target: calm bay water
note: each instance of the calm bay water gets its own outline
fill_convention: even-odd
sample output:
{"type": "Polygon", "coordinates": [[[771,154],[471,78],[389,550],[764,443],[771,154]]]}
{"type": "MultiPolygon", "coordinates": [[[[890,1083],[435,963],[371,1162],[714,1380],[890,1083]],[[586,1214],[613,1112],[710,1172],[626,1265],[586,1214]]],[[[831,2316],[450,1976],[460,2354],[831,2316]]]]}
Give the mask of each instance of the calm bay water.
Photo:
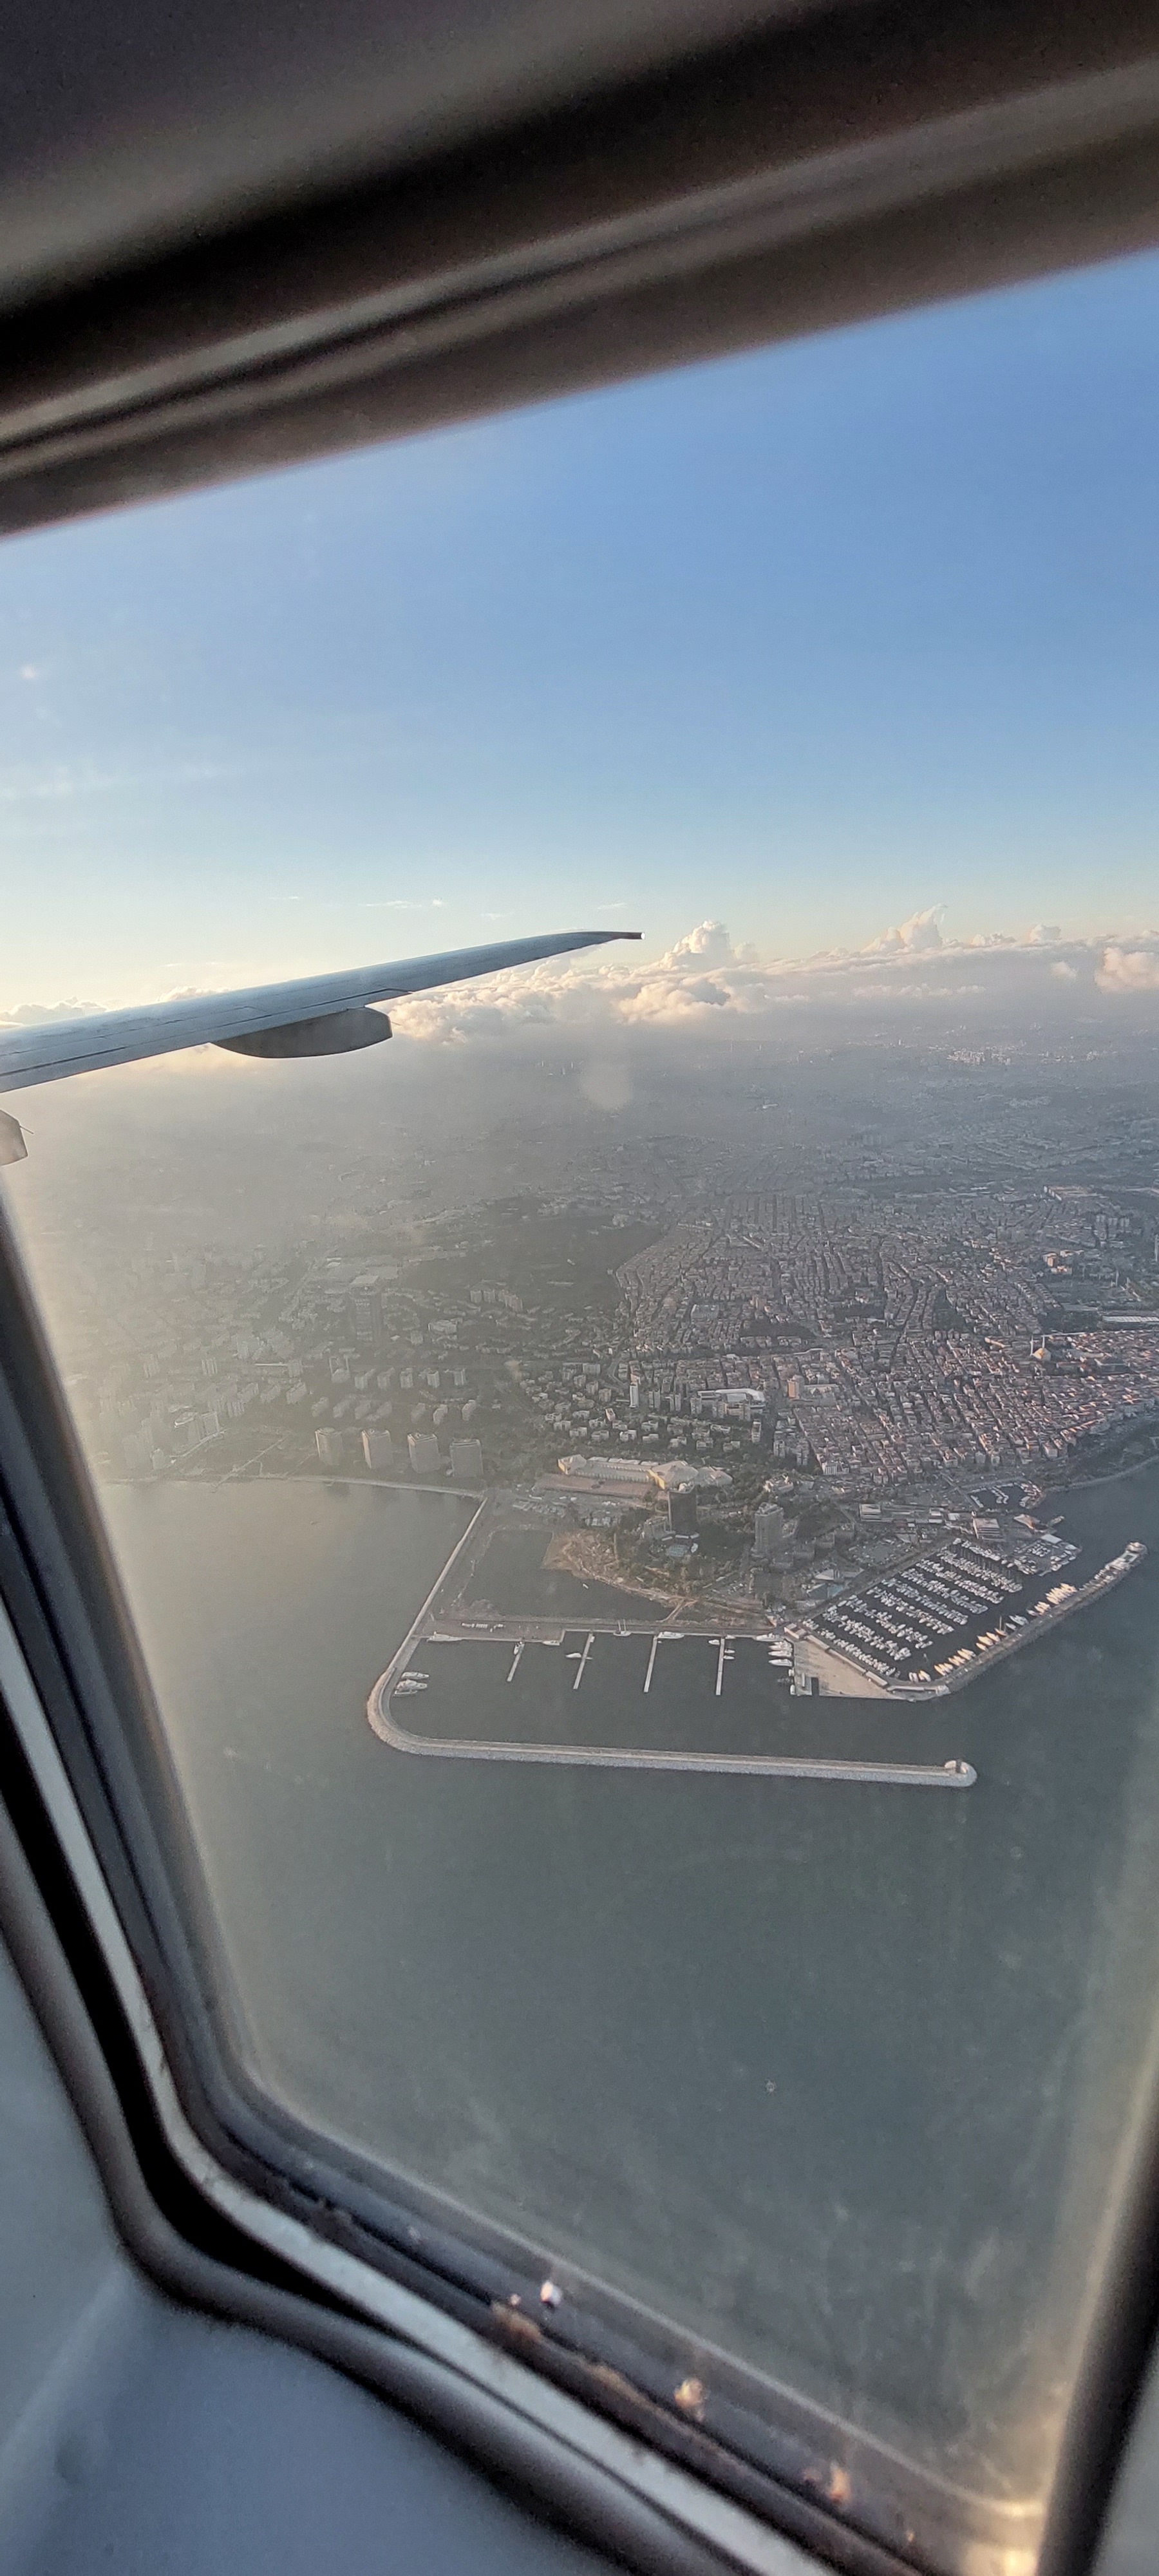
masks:
{"type": "MultiPolygon", "coordinates": [[[[775,1699],[769,1747],[975,1764],[979,1783],[969,1794],[424,1762],[391,1753],[368,1730],[364,1703],[464,1524],[468,1507],[450,1496],[284,1482],[112,1489],[106,1503],[264,2079],[298,2112],[629,2293],[973,2490],[1019,2499],[1042,2490],[1071,2372],[1076,2321],[1114,2156],[1145,2077],[1159,1987],[1159,1469],[1076,1495],[1066,1517],[1084,1576],[1136,1534],[1152,1556],[1119,1590],[948,1702],[916,1709],[775,1699]]],[[[588,1703],[581,1734],[625,1741],[631,1719],[588,1703]]],[[[495,1731],[482,1706],[464,1710],[463,1733],[495,1731]]],[[[704,1700],[704,1673],[690,1657],[688,1690],[704,1700]]],[[[639,1706],[634,1646],[622,1667],[639,1706]]]]}

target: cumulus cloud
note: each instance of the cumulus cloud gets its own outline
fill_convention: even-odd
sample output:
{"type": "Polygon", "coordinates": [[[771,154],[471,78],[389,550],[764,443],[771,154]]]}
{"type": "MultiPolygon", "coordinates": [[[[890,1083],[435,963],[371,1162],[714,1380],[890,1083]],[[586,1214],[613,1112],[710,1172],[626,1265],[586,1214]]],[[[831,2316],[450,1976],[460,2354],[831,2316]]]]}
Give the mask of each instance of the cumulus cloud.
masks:
{"type": "Polygon", "coordinates": [[[1159,934],[1137,934],[1134,939],[1065,940],[1053,925],[1035,924],[1021,935],[983,934],[957,940],[947,935],[945,906],[938,904],[917,912],[856,950],[824,952],[804,960],[762,960],[750,949],[735,946],[724,923],[712,917],[699,923],[656,960],[642,963],[605,953],[600,960],[553,961],[395,1005],[391,1017],[400,1035],[449,1043],[551,1025],[578,1038],[651,1027],[725,1031],[732,1027],[785,1024],[785,1014],[801,1007],[932,1006],[984,1002],[1029,1008],[1035,994],[1061,1001],[1063,988],[1082,995],[1159,991],[1159,934]]]}
{"type": "MultiPolygon", "coordinates": [[[[765,959],[734,942],[720,919],[705,918],[653,961],[614,951],[550,961],[392,1003],[389,1016],[399,1037],[448,1045],[551,1030],[574,1045],[586,1068],[581,1078],[594,1104],[612,1109],[627,1097],[626,1040],[646,1029],[775,1034],[808,1006],[827,1011],[927,1011],[986,1008],[1016,1016],[1043,1007],[1094,1006],[1100,997],[1143,1000],[1159,992],[1159,930],[1064,941],[1050,925],[1036,924],[1021,935],[985,934],[954,938],[945,929],[945,906],[934,904],[854,950],[830,950],[805,959],[765,959]]],[[[72,1000],[49,1006],[27,1004],[0,1016],[0,1026],[74,1015],[100,1006],[72,1000]]],[[[257,980],[250,971],[221,971],[220,989],[257,980]]]]}
{"type": "Polygon", "coordinates": [[[903,923],[889,928],[870,944],[866,954],[904,954],[915,955],[935,953],[943,947],[941,926],[947,908],[940,903],[913,914],[903,923]]]}
{"type": "Polygon", "coordinates": [[[706,1023],[721,1015],[758,1013],[772,1008],[777,997],[767,969],[733,946],[724,923],[707,919],[679,940],[673,948],[646,966],[609,959],[594,967],[577,961],[510,971],[479,983],[422,995],[392,1007],[392,1021],[401,1035],[452,1041],[500,1032],[510,1027],[555,1024],[575,1030],[706,1023]]]}
{"type": "Polygon", "coordinates": [[[52,1005],[27,1003],[0,1014],[0,1026],[20,1028],[97,1013],[103,1005],[85,1002],[75,997],[52,1005]]]}
{"type": "Polygon", "coordinates": [[[677,966],[684,960],[694,960],[703,965],[726,965],[733,961],[734,952],[726,926],[720,921],[707,919],[679,940],[660,962],[663,967],[677,966]]]}
{"type": "Polygon", "coordinates": [[[1159,990],[1159,939],[1152,934],[1147,942],[1129,947],[1113,943],[1106,946],[1096,976],[1096,982],[1105,992],[1136,993],[1159,990]]]}

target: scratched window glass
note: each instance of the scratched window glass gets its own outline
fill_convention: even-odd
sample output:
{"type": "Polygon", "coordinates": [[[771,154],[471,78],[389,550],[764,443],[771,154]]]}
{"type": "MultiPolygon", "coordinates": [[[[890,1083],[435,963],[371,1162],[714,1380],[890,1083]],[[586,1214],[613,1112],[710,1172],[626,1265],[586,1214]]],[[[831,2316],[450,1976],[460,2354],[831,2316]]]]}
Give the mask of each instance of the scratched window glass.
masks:
{"type": "Polygon", "coordinates": [[[944,2576],[1030,2576],[1156,2050],[1159,1472],[1159,954],[1154,888],[1159,652],[1159,264],[1147,258],[529,411],[11,544],[0,611],[7,888],[0,988],[6,1206],[39,1298],[152,1676],[220,1948],[221,2014],[252,2092],[381,2201],[383,2231],[470,2285],[490,2330],[612,2361],[669,2409],[944,2576]],[[179,1035],[142,1061],[118,1033],[164,1002],[179,1035]],[[339,1030],[327,980],[355,976],[339,1030]]]}

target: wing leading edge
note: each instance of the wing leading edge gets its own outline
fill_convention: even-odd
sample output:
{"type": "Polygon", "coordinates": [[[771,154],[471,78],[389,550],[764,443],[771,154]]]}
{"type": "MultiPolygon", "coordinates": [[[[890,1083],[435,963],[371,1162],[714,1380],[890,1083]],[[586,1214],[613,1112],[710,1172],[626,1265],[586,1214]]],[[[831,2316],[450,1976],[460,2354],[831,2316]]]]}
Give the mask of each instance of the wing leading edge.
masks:
{"type": "Polygon", "coordinates": [[[621,939],[639,939],[640,933],[601,930],[564,932],[222,994],[189,996],[144,1007],[0,1031],[0,1093],[208,1043],[246,1054],[298,1056],[345,1052],[390,1037],[390,1022],[369,1006],[621,939]]]}

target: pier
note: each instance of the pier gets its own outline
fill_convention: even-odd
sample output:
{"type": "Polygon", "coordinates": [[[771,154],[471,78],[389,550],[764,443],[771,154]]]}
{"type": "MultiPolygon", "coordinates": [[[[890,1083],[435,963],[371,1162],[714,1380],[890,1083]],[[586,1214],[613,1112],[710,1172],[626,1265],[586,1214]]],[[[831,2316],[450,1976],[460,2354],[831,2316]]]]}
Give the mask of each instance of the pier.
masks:
{"type": "MultiPolygon", "coordinates": [[[[630,1735],[633,1691],[653,1706],[658,1668],[672,1680],[670,1652],[702,1658],[706,1716],[729,1698],[729,1677],[742,1643],[746,1654],[764,1643],[720,1630],[634,1627],[622,1620],[594,1620],[574,1629],[540,1619],[442,1619],[435,1608],[441,1586],[435,1586],[402,1644],[370,1694],[366,1713],[373,1732],[393,1752],[417,1758],[725,1777],[959,1790],[975,1784],[973,1766],[959,1759],[931,1762],[840,1758],[806,1750],[775,1751],[538,1739],[543,1705],[533,1666],[543,1649],[558,1658],[555,1708],[565,1737],[558,1688],[570,1706],[609,1650],[616,1669],[596,1673],[597,1697],[611,1689],[610,1705],[630,1735]],[[461,1705],[458,1681],[448,1704],[444,1656],[451,1647],[468,1660],[500,1649],[504,1659],[492,1678],[530,1720],[535,1735],[516,1741],[506,1725],[495,1738],[417,1732],[401,1720],[401,1702],[421,1698],[426,1709],[441,1707],[443,1724],[461,1705]],[[421,1647],[424,1666],[444,1666],[443,1688],[433,1703],[427,1696],[430,1673],[414,1669],[421,1647]],[[621,1650],[635,1649],[621,1672],[621,1650]]],[[[781,1660],[768,1674],[769,1718],[783,1720],[790,1705],[788,1666],[781,1660]]],[[[471,1686],[465,1671],[461,1702],[471,1705],[471,1686]]],[[[722,1722],[714,1715],[709,1732],[722,1722]]]]}
{"type": "Polygon", "coordinates": [[[370,1695],[367,1708],[369,1724],[379,1740],[397,1752],[426,1759],[682,1773],[697,1776],[756,1777],[900,1787],[963,1790],[975,1784],[977,1774],[970,1764],[954,1759],[941,1766],[829,1759],[819,1757],[701,1753],[590,1745],[557,1745],[417,1736],[401,1726],[392,1711],[384,1674],[370,1695]]]}

